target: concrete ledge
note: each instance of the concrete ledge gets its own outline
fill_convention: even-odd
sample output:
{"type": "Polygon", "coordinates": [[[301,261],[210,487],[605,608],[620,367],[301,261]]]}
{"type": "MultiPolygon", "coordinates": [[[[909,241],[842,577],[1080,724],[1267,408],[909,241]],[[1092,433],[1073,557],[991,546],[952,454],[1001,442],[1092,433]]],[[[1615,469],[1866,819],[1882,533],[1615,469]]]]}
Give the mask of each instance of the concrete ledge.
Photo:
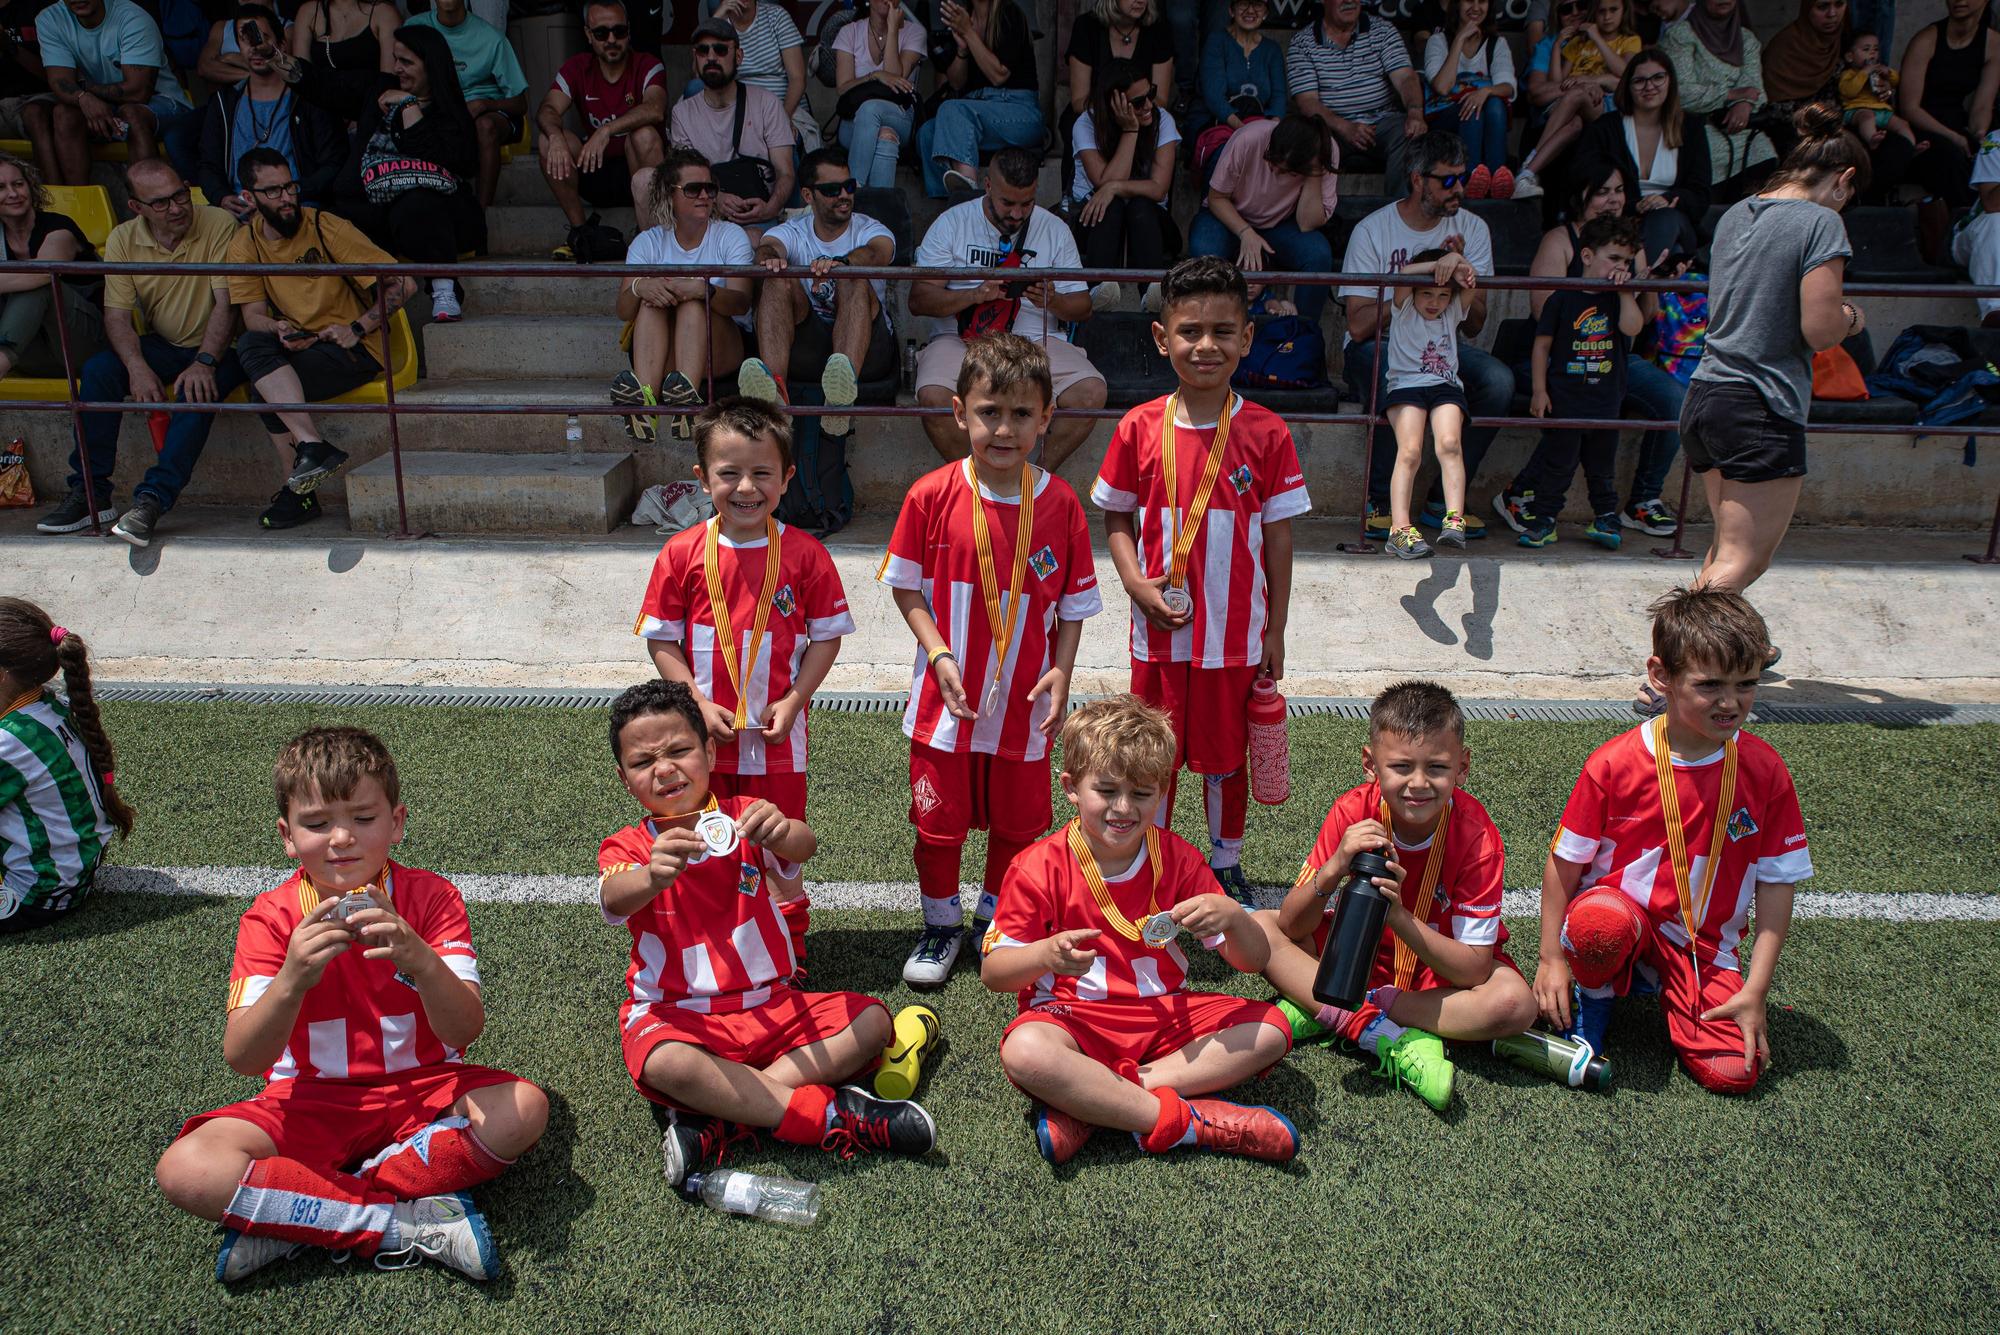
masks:
{"type": "MultiPolygon", "coordinates": [[[[636,493],[634,461],[630,454],[585,454],[572,461],[567,455],[469,452],[414,452],[403,455],[403,487],[411,530],[496,533],[606,533],[628,521],[636,493]]],[[[365,532],[394,532],[398,525],[397,487],[391,460],[384,455],[350,471],[345,478],[349,528],[365,532]]]]}

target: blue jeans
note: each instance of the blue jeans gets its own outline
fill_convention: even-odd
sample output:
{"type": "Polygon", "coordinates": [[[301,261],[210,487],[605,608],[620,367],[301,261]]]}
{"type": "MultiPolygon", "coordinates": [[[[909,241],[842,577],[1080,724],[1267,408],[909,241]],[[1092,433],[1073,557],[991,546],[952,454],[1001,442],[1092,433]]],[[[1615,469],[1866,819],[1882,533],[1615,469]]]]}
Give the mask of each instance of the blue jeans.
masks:
{"type": "MultiPolygon", "coordinates": [[[[1506,416],[1516,384],[1513,370],[1486,351],[1463,341],[1459,349],[1460,376],[1472,417],[1506,416]]],[[[1369,505],[1387,510],[1396,450],[1393,432],[1385,424],[1376,428],[1372,436],[1369,469],[1369,505]]],[[[1381,369],[1377,364],[1378,341],[1372,339],[1348,344],[1344,354],[1344,375],[1364,410],[1370,401],[1370,381],[1378,384],[1378,406],[1381,369]]],[[[1472,481],[1497,432],[1493,427],[1467,428],[1462,446],[1467,481],[1472,481]]],[[[1441,483],[1434,480],[1424,502],[1442,502],[1441,483]]]]}
{"type": "Polygon", "coordinates": [[[878,97],[862,104],[852,121],[842,121],[838,127],[839,142],[849,148],[850,169],[859,187],[894,188],[896,167],[902,143],[910,137],[914,111],[878,97]],[[894,140],[884,140],[879,132],[888,129],[896,136],[894,140]]]}
{"type": "Polygon", "coordinates": [[[918,130],[918,143],[927,194],[934,198],[946,197],[943,172],[953,161],[978,165],[981,152],[1010,146],[1033,147],[1042,143],[1046,130],[1036,94],[1033,90],[988,88],[942,102],[933,117],[918,130]]]}
{"type": "Polygon", "coordinates": [[[1506,162],[1509,124],[1509,107],[1500,97],[1491,97],[1484,102],[1478,116],[1462,120],[1455,105],[1427,114],[1427,120],[1433,132],[1442,131],[1458,134],[1466,145],[1468,165],[1498,168],[1506,162]]]}
{"type": "MultiPolygon", "coordinates": [[[[1196,84],[1200,65],[1200,54],[1209,34],[1228,26],[1229,16],[1226,6],[1210,0],[1162,0],[1159,10],[1173,37],[1176,84],[1190,88],[1196,84]]],[[[1057,82],[1067,88],[1067,74],[1057,82]]]]}
{"type": "Polygon", "coordinates": [[[1879,36],[1884,63],[1891,63],[1890,55],[1896,27],[1896,0],[1852,0],[1848,20],[1852,32],[1871,32],[1879,36]]]}
{"type": "MultiPolygon", "coordinates": [[[[1322,230],[1305,231],[1289,218],[1273,227],[1256,229],[1272,250],[1271,264],[1278,270],[1298,272],[1330,272],[1333,266],[1331,244],[1322,230]]],[[[1195,218],[1190,233],[1188,254],[1198,256],[1215,256],[1235,261],[1239,252],[1239,241],[1205,206],[1195,218]]],[[[1294,298],[1300,317],[1317,324],[1331,291],[1326,285],[1297,287],[1294,298]]]]}
{"type": "MultiPolygon", "coordinates": [[[[197,412],[171,413],[164,445],[133,494],[152,496],[164,511],[171,509],[189,480],[208,439],[216,415],[197,412]]],[[[101,505],[110,494],[122,413],[98,412],[80,415],[82,447],[88,452],[93,491],[101,505]]],[[[113,401],[125,398],[130,388],[130,373],[115,351],[105,350],[87,360],[80,375],[82,395],[86,401],[113,401]]],[[[169,392],[175,379],[193,363],[199,347],[181,347],[152,332],[140,337],[140,349],[145,361],[169,392]]],[[[214,368],[217,397],[222,399],[247,380],[234,352],[228,350],[214,368]]],[[[71,491],[82,491],[81,464],[76,450],[71,451],[69,485],[71,491]]]]}
{"type": "MultiPolygon", "coordinates": [[[[1687,389],[1676,377],[1647,359],[1628,354],[1625,403],[1639,410],[1646,419],[1679,421],[1687,389]]],[[[1680,450],[1679,430],[1647,431],[1641,438],[1634,477],[1627,504],[1662,498],[1670,468],[1680,450]]],[[[1543,465],[1542,448],[1539,443],[1530,458],[1507,488],[1512,495],[1536,486],[1535,479],[1543,465]]],[[[1526,368],[1516,367],[1514,372],[1525,381],[1526,368]]]]}

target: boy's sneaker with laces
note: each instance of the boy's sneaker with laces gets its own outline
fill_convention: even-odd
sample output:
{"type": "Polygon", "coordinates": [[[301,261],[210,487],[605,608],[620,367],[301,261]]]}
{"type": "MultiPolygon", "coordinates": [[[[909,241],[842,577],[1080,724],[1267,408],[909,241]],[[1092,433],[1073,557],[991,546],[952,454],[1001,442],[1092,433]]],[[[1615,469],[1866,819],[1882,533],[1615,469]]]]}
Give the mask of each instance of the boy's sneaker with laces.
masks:
{"type": "Polygon", "coordinates": [[[1596,516],[1585,527],[1584,536],[1607,550],[1616,551],[1622,546],[1623,528],[1618,515],[1614,512],[1596,516]]]}
{"type": "MultiPolygon", "coordinates": [[[[659,405],[664,408],[697,409],[702,405],[701,393],[683,373],[672,370],[663,379],[658,396],[659,405]]],[[[691,441],[693,436],[693,414],[686,412],[678,412],[668,416],[669,438],[680,441],[691,441]]]]}
{"type": "Polygon", "coordinates": [[[386,1270],[403,1269],[416,1264],[419,1258],[428,1258],[480,1282],[492,1279],[498,1272],[500,1258],[488,1225],[468,1194],[462,1192],[399,1203],[395,1208],[405,1246],[394,1252],[377,1252],[375,1267],[386,1270]]]}
{"type": "Polygon", "coordinates": [[[924,1155],[936,1146],[936,1126],[930,1114],[914,1100],[884,1100],[858,1086],[840,1086],[829,1106],[827,1130],[820,1146],[842,1158],[851,1158],[859,1152],[882,1152],[910,1156],[924,1155]]]}
{"type": "Polygon", "coordinates": [[[1499,200],[1512,199],[1516,192],[1516,179],[1514,173],[1507,167],[1503,165],[1493,170],[1488,198],[1499,200]]]}
{"type": "Polygon", "coordinates": [[[1512,198],[1519,199],[1537,198],[1543,195],[1544,189],[1533,169],[1525,168],[1515,176],[1512,198]]]}
{"type": "Polygon", "coordinates": [[[1254,903],[1254,892],[1243,871],[1240,864],[1219,868],[1211,867],[1211,873],[1227,895],[1238,904],[1249,907],[1254,903]]]}
{"type": "Polygon", "coordinates": [[[949,977],[965,939],[961,926],[935,926],[927,925],[906,960],[903,970],[904,981],[914,988],[929,989],[941,987],[949,977]]]}
{"type": "Polygon", "coordinates": [[[1532,489],[1510,494],[1504,489],[1494,496],[1493,505],[1496,512],[1516,533],[1524,531],[1528,518],[1528,507],[1534,496],[1532,489]]]}
{"type": "Polygon", "coordinates": [[[1467,519],[1460,511],[1446,511],[1438,528],[1436,544],[1439,548],[1450,547],[1463,550],[1467,540],[1467,519]]]}
{"type": "MultiPolygon", "coordinates": [[[[1419,515],[1418,524],[1433,529],[1441,529],[1448,514],[1442,502],[1435,501],[1426,503],[1419,515]]],[[[1463,521],[1464,534],[1467,540],[1479,540],[1487,536],[1485,523],[1475,516],[1461,512],[1460,516],[1463,521]]]]}
{"type": "Polygon", "coordinates": [[[1096,1130],[1094,1126],[1059,1110],[1042,1104],[1037,1104],[1033,1118],[1039,1151],[1050,1164],[1059,1166],[1067,1162],[1080,1152],[1096,1130]]]}
{"type": "Polygon", "coordinates": [[[1614,998],[1609,996],[1598,997],[1585,994],[1578,985],[1572,982],[1572,1023],[1566,1035],[1589,1044],[1595,1054],[1604,1052],[1614,998]]]}
{"type": "MultiPolygon", "coordinates": [[[[643,384],[631,370],[622,370],[614,378],[610,387],[610,400],[616,406],[652,408],[658,401],[651,387],[643,384]]],[[[657,439],[657,424],[652,413],[626,415],[622,420],[627,435],[639,443],[654,443],[657,439]]]]}
{"type": "Polygon", "coordinates": [[[1280,996],[1273,1003],[1285,1018],[1289,1026],[1294,1048],[1305,1044],[1330,1042],[1339,1036],[1334,1031],[1321,1024],[1316,1018],[1305,1013],[1303,1009],[1288,998],[1280,996]]]}
{"type": "Polygon", "coordinates": [[[738,389],[743,396],[775,405],[786,405],[787,393],[782,381],[771,372],[767,365],[761,358],[749,357],[744,360],[738,371],[738,389]]]}
{"type": "Polygon", "coordinates": [[[1203,1149],[1277,1163],[1289,1162],[1297,1153],[1298,1139],[1294,1125],[1273,1107],[1259,1105],[1245,1105],[1219,1099],[1197,1098],[1188,1101],[1193,1115],[1194,1145],[1203,1149]]]}
{"type": "Polygon", "coordinates": [[[1556,524],[1553,520],[1529,516],[1525,521],[1517,541],[1518,546],[1530,548],[1541,548],[1553,545],[1557,542],[1556,524]]]}
{"type": "Polygon", "coordinates": [[[305,1245],[277,1238],[250,1235],[231,1229],[224,1231],[215,1269],[216,1280],[225,1283],[234,1283],[273,1262],[293,1257],[305,1251],[305,1245]]]}
{"type": "Polygon", "coordinates": [[[1465,183],[1465,197],[1470,200],[1482,200],[1489,197],[1492,184],[1492,173],[1486,165],[1480,164],[1472,169],[1465,183]]]}
{"type": "Polygon", "coordinates": [[[432,308],[431,319],[432,323],[455,323],[463,320],[463,310],[459,294],[454,283],[440,279],[434,284],[431,294],[432,308]]]}
{"type": "Polygon", "coordinates": [[[286,488],[301,496],[308,495],[337,474],[347,461],[347,453],[323,441],[302,441],[297,443],[294,468],[286,480],[286,488]]]}
{"type": "Polygon", "coordinates": [[[1659,498],[1638,501],[1626,506],[1619,516],[1621,524],[1625,527],[1637,529],[1653,536],[1672,536],[1676,527],[1676,516],[1659,498]]]}
{"type": "MultiPolygon", "coordinates": [[[[94,514],[80,489],[72,492],[43,515],[36,524],[36,531],[47,534],[69,534],[91,527],[94,514]]],[[[100,525],[109,524],[118,518],[118,512],[107,494],[98,498],[98,507],[94,521],[100,525]]]]}
{"type": "Polygon", "coordinates": [[[1378,1065],[1375,1074],[1401,1087],[1408,1087],[1437,1111],[1443,1112],[1451,1101],[1455,1075],[1455,1065],[1446,1057],[1442,1040],[1426,1031],[1409,1027],[1393,1040],[1385,1036],[1377,1040],[1378,1065]]]}
{"type": "Polygon", "coordinates": [[[137,548],[145,548],[150,545],[161,511],[160,503],[150,496],[142,495],[135,498],[133,505],[111,528],[112,535],[137,548]]]}
{"type": "MultiPolygon", "coordinates": [[[[858,378],[852,362],[845,354],[836,353],[828,358],[821,377],[822,398],[828,408],[850,407],[856,400],[858,392],[858,378]]],[[[844,415],[823,415],[820,420],[820,427],[823,434],[831,436],[845,436],[852,431],[852,419],[844,415]]]]}
{"type": "Polygon", "coordinates": [[[1413,526],[1407,526],[1394,532],[1389,538],[1384,551],[1406,560],[1428,557],[1434,554],[1430,544],[1426,542],[1417,528],[1413,526]]]}
{"type": "Polygon", "coordinates": [[[1364,535],[1367,540],[1380,542],[1388,540],[1391,512],[1385,507],[1378,507],[1370,501],[1367,506],[1364,519],[1364,535]]]}
{"type": "Polygon", "coordinates": [[[259,526],[266,530],[281,530],[296,527],[319,517],[321,509],[316,497],[311,495],[300,495],[285,487],[278,492],[271,503],[259,516],[259,526]]]}
{"type": "Polygon", "coordinates": [[[730,1150],[740,1145],[755,1145],[757,1138],[755,1130],[726,1120],[677,1110],[669,1110],[670,1122],[662,1138],[663,1175],[669,1186],[677,1187],[696,1169],[722,1167],[730,1150]]]}

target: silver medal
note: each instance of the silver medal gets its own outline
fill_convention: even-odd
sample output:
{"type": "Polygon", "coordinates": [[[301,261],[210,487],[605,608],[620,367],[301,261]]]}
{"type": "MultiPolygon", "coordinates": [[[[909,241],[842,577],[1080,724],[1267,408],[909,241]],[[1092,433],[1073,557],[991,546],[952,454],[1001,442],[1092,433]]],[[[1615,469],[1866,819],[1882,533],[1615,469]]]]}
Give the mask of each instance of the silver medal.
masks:
{"type": "Polygon", "coordinates": [[[1142,926],[1142,938],[1147,946],[1158,947],[1164,946],[1175,938],[1179,931],[1179,926],[1168,912],[1159,912],[1149,917],[1142,926]]]}
{"type": "Polygon", "coordinates": [[[1177,617],[1187,615],[1192,611],[1192,597],[1183,587],[1169,586],[1162,592],[1162,601],[1169,613],[1177,617]]]}
{"type": "Polygon", "coordinates": [[[331,919],[344,922],[359,912],[374,906],[374,902],[365,890],[348,893],[341,897],[328,915],[331,919]]]}
{"type": "Polygon", "coordinates": [[[738,830],[731,818],[719,810],[709,810],[696,821],[695,831],[702,840],[709,854],[718,857],[726,855],[736,848],[738,840],[738,830]]]}
{"type": "Polygon", "coordinates": [[[980,713],[991,718],[999,712],[1001,701],[1000,683],[996,678],[985,695],[980,713]]]}

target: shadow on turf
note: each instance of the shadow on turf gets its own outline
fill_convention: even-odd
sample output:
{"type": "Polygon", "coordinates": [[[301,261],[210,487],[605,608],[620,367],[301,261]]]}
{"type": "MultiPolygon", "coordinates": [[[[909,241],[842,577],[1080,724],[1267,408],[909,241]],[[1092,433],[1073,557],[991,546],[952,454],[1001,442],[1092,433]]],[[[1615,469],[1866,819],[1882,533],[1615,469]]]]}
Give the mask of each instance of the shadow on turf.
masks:
{"type": "Polygon", "coordinates": [[[55,945],[88,940],[99,936],[121,934],[164,922],[200,909],[209,901],[200,896],[110,893],[106,892],[89,897],[62,921],[34,931],[0,938],[20,941],[24,944],[39,942],[55,945]]]}

